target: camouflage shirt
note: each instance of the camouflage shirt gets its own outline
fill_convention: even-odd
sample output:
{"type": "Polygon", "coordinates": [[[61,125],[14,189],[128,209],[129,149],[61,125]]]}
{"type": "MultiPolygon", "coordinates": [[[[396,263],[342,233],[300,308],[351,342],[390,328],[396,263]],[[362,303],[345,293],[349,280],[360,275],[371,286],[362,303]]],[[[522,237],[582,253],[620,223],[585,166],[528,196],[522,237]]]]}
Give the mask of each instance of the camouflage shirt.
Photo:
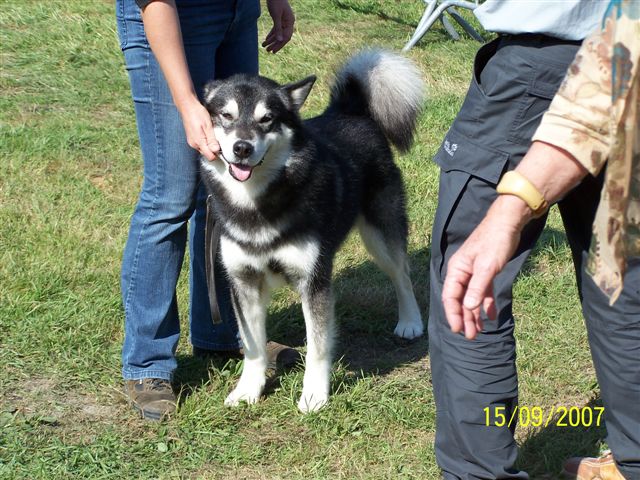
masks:
{"type": "Polygon", "coordinates": [[[606,165],[605,182],[593,227],[593,236],[586,269],[613,304],[621,292],[627,259],[640,256],[640,2],[636,0],[615,0],[610,3],[601,27],[585,40],[569,70],[565,79],[533,138],[560,147],[573,155],[591,174],[596,175],[606,165]]]}

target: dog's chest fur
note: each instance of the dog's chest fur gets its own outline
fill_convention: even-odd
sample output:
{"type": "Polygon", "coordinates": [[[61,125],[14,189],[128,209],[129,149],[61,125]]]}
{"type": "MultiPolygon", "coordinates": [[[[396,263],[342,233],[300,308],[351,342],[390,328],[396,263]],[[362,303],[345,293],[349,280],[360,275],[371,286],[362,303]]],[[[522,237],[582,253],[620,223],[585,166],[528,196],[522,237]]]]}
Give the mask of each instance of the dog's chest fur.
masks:
{"type": "Polygon", "coordinates": [[[320,251],[320,246],[317,240],[310,237],[288,242],[281,245],[259,250],[246,248],[226,235],[222,235],[220,243],[220,252],[226,269],[229,275],[244,282],[253,283],[257,281],[266,281],[272,289],[285,283],[294,284],[306,281],[313,273],[320,251]]]}

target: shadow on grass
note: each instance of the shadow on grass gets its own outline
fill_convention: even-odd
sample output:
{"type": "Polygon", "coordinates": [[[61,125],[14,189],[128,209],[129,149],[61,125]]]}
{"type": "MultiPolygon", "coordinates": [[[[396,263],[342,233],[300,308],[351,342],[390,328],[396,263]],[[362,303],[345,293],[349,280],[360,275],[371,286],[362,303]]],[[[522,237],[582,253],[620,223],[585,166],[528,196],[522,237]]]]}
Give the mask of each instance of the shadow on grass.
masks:
{"type": "MultiPolygon", "coordinates": [[[[369,374],[383,375],[406,363],[414,362],[427,356],[428,350],[426,330],[429,267],[429,256],[427,247],[410,253],[411,276],[425,326],[425,335],[412,341],[397,338],[393,333],[397,320],[397,299],[390,279],[370,260],[353,267],[344,269],[335,277],[333,286],[336,298],[337,341],[334,355],[349,370],[369,374]]],[[[300,302],[296,303],[287,308],[271,312],[269,320],[269,339],[297,347],[305,344],[305,327],[300,302]]]]}
{"type": "MultiPolygon", "coordinates": [[[[411,341],[400,339],[393,334],[397,319],[397,301],[391,281],[372,261],[367,261],[355,267],[344,269],[335,277],[333,285],[336,297],[337,339],[334,355],[349,370],[365,376],[370,374],[383,375],[402,365],[427,357],[428,349],[426,335],[411,341]]],[[[177,355],[178,365],[175,376],[175,382],[185,398],[201,385],[208,381],[211,368],[220,371],[237,370],[239,361],[222,356],[215,356],[206,360],[188,355],[177,355]]],[[[304,347],[306,335],[301,305],[298,301],[286,308],[268,312],[268,339],[297,348],[304,347]]],[[[415,293],[419,303],[426,332],[429,254],[426,247],[410,254],[410,262],[415,293]]],[[[267,386],[266,392],[277,387],[277,374],[267,386]]]]}
{"type": "MultiPolygon", "coordinates": [[[[583,425],[562,427],[557,425],[559,417],[555,417],[549,426],[532,432],[524,441],[521,446],[517,466],[528,472],[531,478],[565,478],[560,475],[564,460],[576,456],[584,456],[597,457],[600,453],[600,447],[606,436],[606,430],[602,418],[598,427],[596,424],[597,412],[592,409],[596,407],[603,407],[600,398],[594,398],[586,404],[583,408],[592,410],[593,416],[593,424],[588,427],[583,425]]],[[[565,417],[563,422],[570,426],[568,417],[565,417]]]]}

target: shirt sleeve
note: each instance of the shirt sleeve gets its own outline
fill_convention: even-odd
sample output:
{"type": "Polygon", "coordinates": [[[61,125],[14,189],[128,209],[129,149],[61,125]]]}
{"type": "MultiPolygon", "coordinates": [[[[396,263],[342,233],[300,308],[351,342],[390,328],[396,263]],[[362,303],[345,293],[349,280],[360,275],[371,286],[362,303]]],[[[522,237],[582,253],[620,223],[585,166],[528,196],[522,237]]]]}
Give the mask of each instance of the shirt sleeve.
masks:
{"type": "Polygon", "coordinates": [[[155,0],[135,0],[136,2],[136,3],[140,9],[143,9],[150,3],[155,0]]]}
{"type": "Polygon", "coordinates": [[[568,71],[563,83],[544,116],[532,140],[542,141],[563,149],[575,157],[591,174],[596,175],[602,168],[606,162],[613,138],[611,119],[612,91],[611,85],[612,51],[611,32],[608,26],[588,37],[583,43],[568,71]]]}

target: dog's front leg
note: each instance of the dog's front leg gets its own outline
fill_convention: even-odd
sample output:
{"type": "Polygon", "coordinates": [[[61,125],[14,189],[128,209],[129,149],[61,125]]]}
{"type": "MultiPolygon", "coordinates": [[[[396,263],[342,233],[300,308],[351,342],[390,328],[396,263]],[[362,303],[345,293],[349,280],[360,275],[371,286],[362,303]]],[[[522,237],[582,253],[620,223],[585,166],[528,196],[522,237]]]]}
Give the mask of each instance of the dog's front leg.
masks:
{"type": "Polygon", "coordinates": [[[327,403],[328,399],[331,370],[335,323],[334,300],[330,283],[320,287],[316,286],[302,291],[302,304],[305,321],[307,337],[307,352],[302,395],[298,403],[298,408],[305,413],[318,410],[327,403]]]}
{"type": "Polygon", "coordinates": [[[265,385],[267,362],[266,339],[266,314],[268,298],[268,293],[262,290],[263,281],[241,282],[234,279],[232,283],[232,301],[244,347],[244,361],[243,370],[238,384],[225,400],[225,405],[236,406],[242,401],[252,404],[257,402],[262,394],[265,385]]]}

